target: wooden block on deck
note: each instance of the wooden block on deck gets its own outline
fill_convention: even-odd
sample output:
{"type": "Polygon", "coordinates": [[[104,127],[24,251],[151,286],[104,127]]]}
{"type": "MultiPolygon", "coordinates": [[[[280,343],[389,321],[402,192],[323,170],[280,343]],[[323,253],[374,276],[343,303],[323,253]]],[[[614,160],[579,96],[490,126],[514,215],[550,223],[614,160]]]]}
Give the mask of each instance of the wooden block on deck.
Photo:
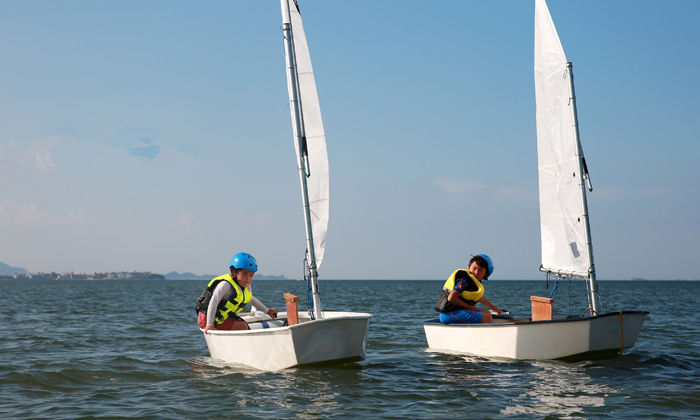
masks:
{"type": "Polygon", "coordinates": [[[552,320],[553,314],[552,310],[553,306],[554,299],[535,296],[531,296],[532,308],[532,321],[552,320]]]}
{"type": "Polygon", "coordinates": [[[297,306],[299,298],[289,293],[284,293],[284,297],[286,301],[287,321],[287,325],[291,326],[298,324],[298,313],[297,306]]]}

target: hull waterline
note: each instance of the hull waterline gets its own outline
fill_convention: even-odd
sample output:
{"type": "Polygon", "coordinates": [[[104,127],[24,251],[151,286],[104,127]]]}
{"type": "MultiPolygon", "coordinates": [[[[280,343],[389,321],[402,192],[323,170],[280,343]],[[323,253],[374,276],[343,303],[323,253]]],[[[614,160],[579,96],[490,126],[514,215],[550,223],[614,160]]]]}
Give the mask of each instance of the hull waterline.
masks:
{"type": "Polygon", "coordinates": [[[621,311],[593,317],[557,318],[551,321],[529,321],[528,317],[495,316],[493,324],[441,324],[437,319],[423,323],[429,348],[433,350],[441,350],[478,356],[522,360],[560,359],[588,354],[613,355],[631,347],[635,344],[645,318],[648,312],[634,311],[621,311]]]}

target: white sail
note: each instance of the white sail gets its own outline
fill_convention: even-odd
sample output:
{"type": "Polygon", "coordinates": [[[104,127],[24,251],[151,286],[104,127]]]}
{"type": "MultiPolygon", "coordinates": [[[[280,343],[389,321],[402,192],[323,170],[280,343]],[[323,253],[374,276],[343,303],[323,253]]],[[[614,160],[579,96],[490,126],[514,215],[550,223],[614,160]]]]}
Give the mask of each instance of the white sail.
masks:
{"type": "Polygon", "coordinates": [[[535,15],[535,62],[536,111],[541,229],[542,265],[547,271],[571,273],[587,278],[592,261],[587,246],[587,222],[582,194],[579,152],[570,88],[567,60],[547,6],[545,0],[536,0],[535,15]]]}
{"type": "MultiPolygon", "coordinates": [[[[297,121],[293,105],[290,106],[293,124],[301,124],[300,131],[305,137],[309,163],[307,183],[311,226],[313,234],[313,245],[315,257],[316,267],[320,267],[324,254],[329,215],[329,176],[328,161],[325,136],[312,66],[304,29],[298,7],[295,1],[287,3],[283,0],[283,20],[288,19],[284,15],[285,3],[289,5],[289,14],[291,18],[291,25],[298,89],[300,95],[301,121],[297,121]]],[[[294,79],[288,75],[288,87],[290,91],[290,101],[293,101],[294,79]]],[[[296,153],[300,153],[301,142],[295,141],[296,153]]]]}

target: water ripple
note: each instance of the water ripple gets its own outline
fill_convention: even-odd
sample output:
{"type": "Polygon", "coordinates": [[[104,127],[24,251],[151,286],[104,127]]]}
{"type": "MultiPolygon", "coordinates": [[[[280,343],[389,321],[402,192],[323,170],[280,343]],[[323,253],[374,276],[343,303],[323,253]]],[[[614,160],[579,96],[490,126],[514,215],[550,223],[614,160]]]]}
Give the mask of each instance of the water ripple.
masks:
{"type": "MultiPolygon", "coordinates": [[[[687,418],[695,416],[700,408],[700,341],[692,310],[700,294],[700,284],[668,282],[669,298],[652,293],[653,285],[642,282],[602,282],[604,308],[650,310],[650,314],[636,346],[620,358],[578,362],[497,360],[428,351],[421,322],[436,316],[432,308],[442,282],[395,282],[347,281],[322,283],[325,308],[372,312],[367,361],[264,372],[211,359],[191,308],[205,282],[174,281],[168,282],[77,282],[0,281],[0,303],[4,303],[0,340],[0,419],[174,419],[230,418],[237,419],[282,418],[316,419],[321,418],[434,419],[459,417],[580,419],[587,418],[635,419],[656,416],[687,418]],[[46,295],[46,299],[20,312],[10,301],[15,296],[46,295]],[[397,296],[407,296],[402,309],[388,305],[397,296]],[[667,314],[671,298],[678,312],[667,314]]],[[[541,282],[489,282],[489,300],[515,311],[529,311],[529,295],[541,293],[541,282]]],[[[303,282],[270,282],[255,282],[255,294],[271,306],[283,307],[282,291],[306,297],[303,282]]],[[[582,285],[573,282],[570,301],[565,288],[560,287],[557,310],[578,312],[587,303],[573,292],[582,285]]]]}

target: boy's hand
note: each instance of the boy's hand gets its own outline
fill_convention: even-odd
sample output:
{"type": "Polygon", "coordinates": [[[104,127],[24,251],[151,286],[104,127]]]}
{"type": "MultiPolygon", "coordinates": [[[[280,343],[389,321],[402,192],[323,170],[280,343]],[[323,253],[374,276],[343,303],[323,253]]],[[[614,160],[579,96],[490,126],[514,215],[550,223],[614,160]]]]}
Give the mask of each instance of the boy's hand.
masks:
{"type": "Polygon", "coordinates": [[[267,313],[271,318],[275,319],[277,318],[277,314],[278,312],[274,308],[270,308],[267,313]]]}

